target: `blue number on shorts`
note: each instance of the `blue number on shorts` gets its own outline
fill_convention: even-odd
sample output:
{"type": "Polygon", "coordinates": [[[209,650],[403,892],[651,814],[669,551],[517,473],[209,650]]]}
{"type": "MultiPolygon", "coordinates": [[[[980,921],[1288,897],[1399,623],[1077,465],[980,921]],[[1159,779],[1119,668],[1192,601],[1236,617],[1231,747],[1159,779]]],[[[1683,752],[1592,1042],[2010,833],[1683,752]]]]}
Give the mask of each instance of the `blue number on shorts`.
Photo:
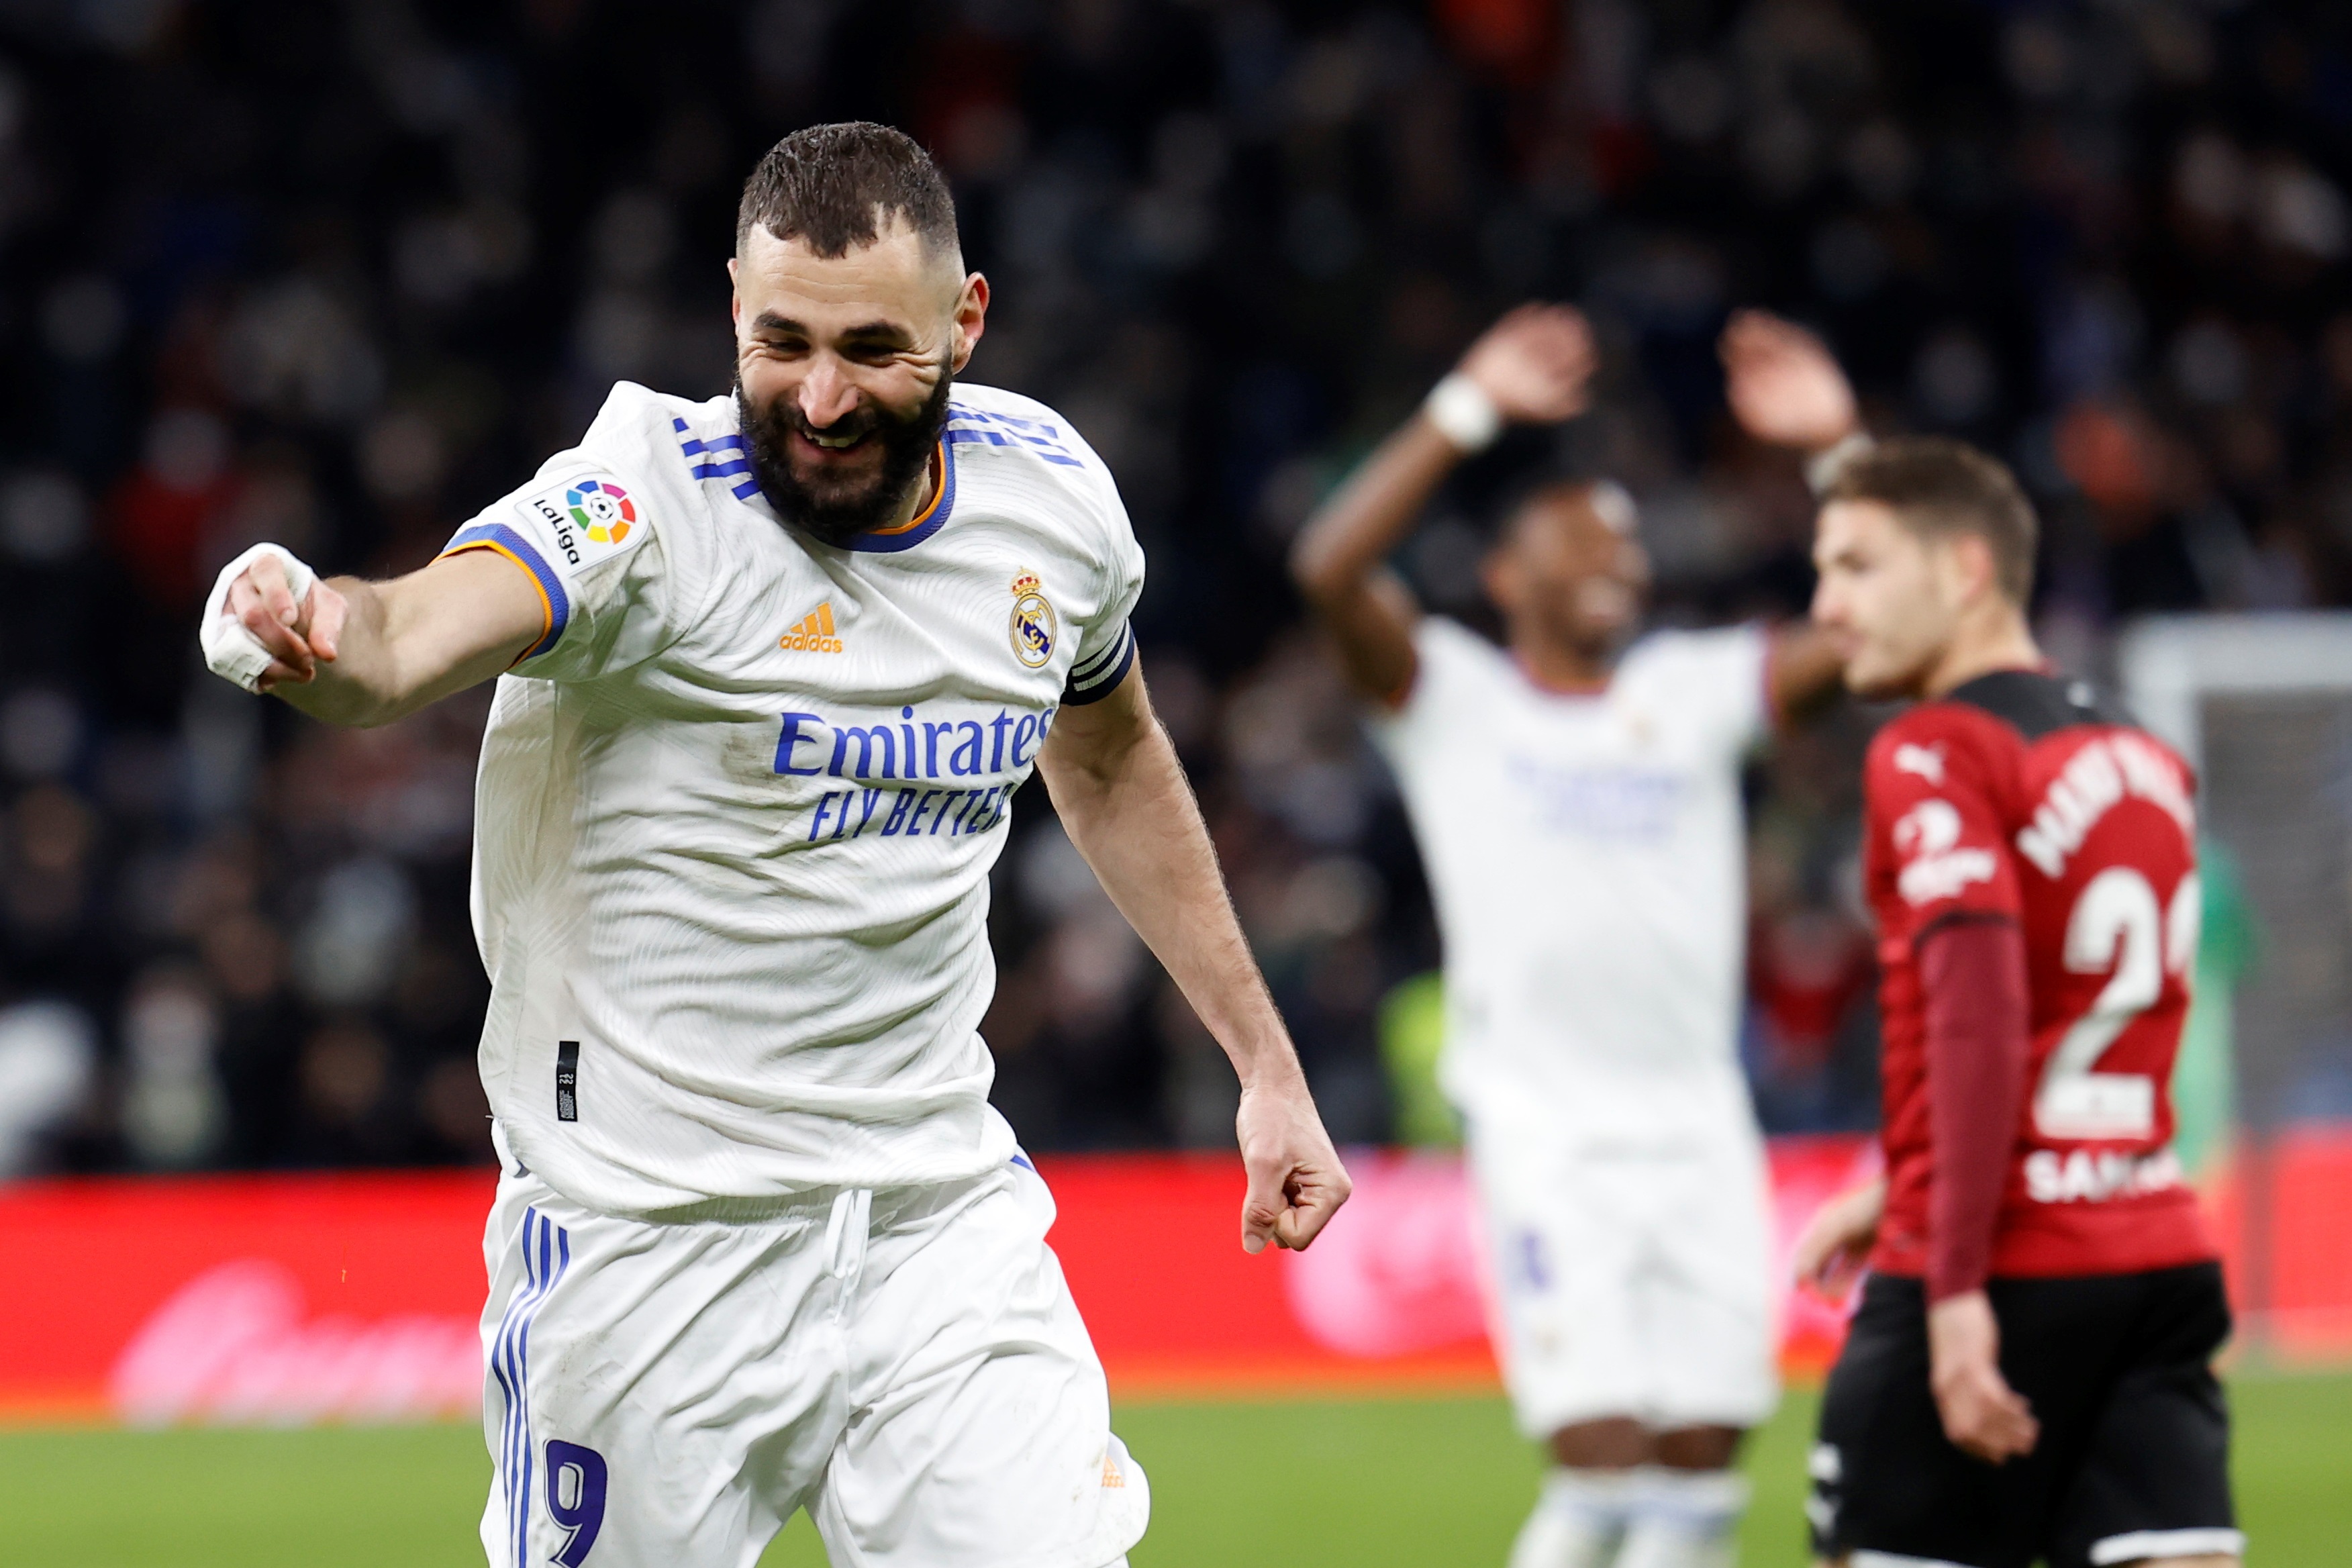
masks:
{"type": "Polygon", "coordinates": [[[553,1560],[568,1568],[579,1568],[590,1553],[603,1522],[606,1502],[607,1469],[604,1458],[592,1448],[551,1438],[545,1445],[547,1508],[554,1521],[572,1534],[553,1560]]]}

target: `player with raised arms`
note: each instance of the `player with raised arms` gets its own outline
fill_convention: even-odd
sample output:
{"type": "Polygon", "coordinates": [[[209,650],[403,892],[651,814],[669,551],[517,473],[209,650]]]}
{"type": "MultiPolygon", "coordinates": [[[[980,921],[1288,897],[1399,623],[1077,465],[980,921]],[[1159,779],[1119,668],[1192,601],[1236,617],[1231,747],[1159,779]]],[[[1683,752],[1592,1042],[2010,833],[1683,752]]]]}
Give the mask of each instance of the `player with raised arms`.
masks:
{"type": "Polygon", "coordinates": [[[1144,566],[1109,472],[1062,416],[1026,398],[956,380],[983,333],[990,288],[963,268],[950,193],[922,149],[895,130],[856,122],[796,132],[765,155],[744,189],[732,261],[736,390],[699,403],[618,384],[582,441],[465,526],[433,563],[394,582],[320,581],[281,546],[261,545],[223,572],[202,632],[212,668],[333,723],[376,724],[496,676],[478,788],[474,914],[493,990],[479,1055],[504,1170],[487,1231],[486,1427],[496,1470],[481,1535],[493,1566],[751,1564],[793,1510],[806,1505],[836,1563],[1099,1568],[1123,1561],[1149,1515],[1145,1477],[1110,1431],[1105,1378],[1045,1237],[1052,1199],[988,1100],[992,1063],[976,1028],[993,994],[987,889],[1016,788],[1040,770],[1070,837],[1240,1070],[1244,1247],[1307,1246],[1349,1192],[1286,1033],[1238,928],[1195,803],[1150,704],[1129,624],[1144,566]]]}
{"type": "MultiPolygon", "coordinates": [[[[1376,708],[1371,731],[1400,782],[1433,886],[1444,950],[1446,1029],[1441,1082],[1462,1113],[1486,1232],[1498,1348],[1521,1429],[1549,1447],[1553,1467],[1509,1559],[1514,1568],[1713,1568],[1729,1562],[1745,1486],[1730,1468],[1742,1433],[1773,1408],[1773,1289],[1763,1151],[1737,1056],[1745,916],[1741,763],[1776,721],[1834,689],[1836,652],[1814,629],[1636,633],[1649,576],[1631,497],[1611,482],[1540,484],[1507,512],[1483,581],[1506,626],[1504,647],[1421,609],[1383,565],[1447,475],[1510,421],[1554,424],[1584,409],[1597,357],[1586,321],[1569,307],[1528,305],[1504,317],[1305,527],[1291,566],[1354,685],[1376,708]]],[[[1790,324],[1752,313],[1736,319],[1721,344],[1733,412],[1759,437],[1818,452],[1857,431],[1851,389],[1818,340],[1790,324]]]]}
{"type": "Polygon", "coordinates": [[[2027,625],[2038,531],[2030,503],[2002,464],[1957,441],[1906,437],[1848,458],[1828,485],[1818,524],[1816,619],[1839,637],[1854,692],[1915,703],[1876,735],[1865,761],[1865,877],[1883,972],[1885,1178],[1828,1205],[1799,1245],[1800,1276],[1833,1289],[1866,1261],[1872,1271],[1824,1398],[1810,1509],[1819,1556],[1854,1568],[2108,1568],[2127,1563],[2229,1568],[2242,1554],[2227,1471],[2228,1416],[2210,1363],[2231,1327],[2217,1254],[2172,1156],[2168,1090],[2200,928],[2192,776],[2178,755],[2042,658],[2027,625]]]}

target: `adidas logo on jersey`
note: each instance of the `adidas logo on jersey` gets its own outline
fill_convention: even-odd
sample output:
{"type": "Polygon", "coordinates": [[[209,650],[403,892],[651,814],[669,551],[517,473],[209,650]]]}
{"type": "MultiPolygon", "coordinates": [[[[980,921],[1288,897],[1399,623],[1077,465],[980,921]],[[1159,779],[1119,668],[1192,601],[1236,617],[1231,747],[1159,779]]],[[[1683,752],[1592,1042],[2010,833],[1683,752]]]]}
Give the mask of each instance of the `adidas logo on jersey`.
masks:
{"type": "Polygon", "coordinates": [[[839,654],[845,651],[843,643],[836,635],[832,606],[828,601],[822,604],[804,619],[780,638],[779,647],[787,650],[839,654]]]}

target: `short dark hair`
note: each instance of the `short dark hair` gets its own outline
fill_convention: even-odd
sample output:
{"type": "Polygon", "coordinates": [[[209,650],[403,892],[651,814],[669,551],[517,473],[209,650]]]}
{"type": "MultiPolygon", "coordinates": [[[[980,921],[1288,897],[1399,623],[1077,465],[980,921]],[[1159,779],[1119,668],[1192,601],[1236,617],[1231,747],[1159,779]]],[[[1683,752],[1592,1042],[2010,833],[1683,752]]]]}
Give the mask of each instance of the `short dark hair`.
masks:
{"type": "Polygon", "coordinates": [[[869,121],[849,121],[812,126],[789,134],[769,150],[747,181],[739,208],[736,244],[740,253],[753,226],[763,227],[779,239],[799,238],[822,258],[834,258],[877,240],[901,216],[935,252],[959,249],[955,208],[947,185],[925,150],[903,132],[869,121]]]}
{"type": "Polygon", "coordinates": [[[1634,536],[1638,533],[1639,510],[1631,495],[1615,479],[1574,477],[1556,471],[1548,471],[1527,479],[1507,492],[1492,542],[1498,547],[1513,544],[1529,521],[1555,504],[1588,508],[1601,521],[1622,536],[1634,536]]]}
{"type": "Polygon", "coordinates": [[[2032,598],[2039,531],[2033,508],[2010,468],[1992,456],[1964,442],[1939,437],[1904,437],[1884,441],[1847,459],[1823,491],[1823,502],[1874,500],[1887,507],[1910,530],[1923,535],[1973,534],[1984,540],[1992,554],[2000,591],[2021,608],[2032,598]]]}

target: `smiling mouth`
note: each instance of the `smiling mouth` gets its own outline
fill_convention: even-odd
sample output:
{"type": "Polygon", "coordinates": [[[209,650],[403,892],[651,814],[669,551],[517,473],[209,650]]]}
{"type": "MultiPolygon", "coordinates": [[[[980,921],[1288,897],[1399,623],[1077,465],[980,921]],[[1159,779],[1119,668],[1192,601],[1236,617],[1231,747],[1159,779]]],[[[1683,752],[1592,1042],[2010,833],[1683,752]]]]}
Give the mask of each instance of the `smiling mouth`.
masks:
{"type": "Polygon", "coordinates": [[[864,430],[838,435],[827,435],[803,428],[799,433],[813,445],[828,451],[845,450],[859,444],[871,432],[864,430]]]}
{"type": "Polygon", "coordinates": [[[1635,595],[1628,585],[1615,580],[1594,578],[1579,584],[1575,598],[1576,606],[1583,615],[1596,619],[1613,620],[1628,620],[1635,612],[1635,595]]]}

